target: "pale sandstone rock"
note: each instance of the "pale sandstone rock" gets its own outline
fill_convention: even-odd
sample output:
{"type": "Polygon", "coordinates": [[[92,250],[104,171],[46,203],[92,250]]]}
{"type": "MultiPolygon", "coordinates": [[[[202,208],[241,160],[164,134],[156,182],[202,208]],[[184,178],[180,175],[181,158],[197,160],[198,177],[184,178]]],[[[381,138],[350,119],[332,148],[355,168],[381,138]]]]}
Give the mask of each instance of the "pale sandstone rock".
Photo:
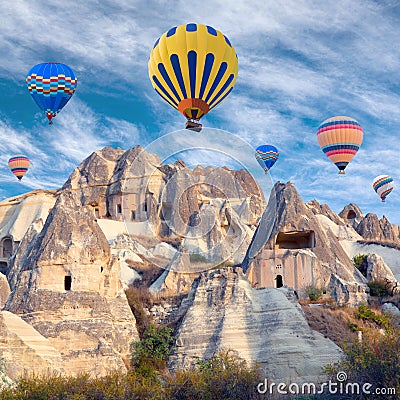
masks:
{"type": "Polygon", "coordinates": [[[14,242],[20,242],[31,224],[36,220],[40,219],[45,220],[47,217],[49,212],[56,202],[57,196],[56,191],[37,190],[4,200],[0,204],[0,240],[4,237],[11,237],[14,242]]]}
{"type": "Polygon", "coordinates": [[[344,221],[355,229],[364,217],[364,216],[360,208],[355,204],[351,203],[351,204],[345,206],[341,212],[337,215],[344,221]]]}
{"type": "Polygon", "coordinates": [[[177,251],[174,247],[169,244],[164,242],[159,242],[154,248],[150,249],[150,251],[154,257],[162,257],[168,259],[172,259],[175,255],[177,251]]]}
{"type": "Polygon", "coordinates": [[[189,296],[190,305],[177,334],[176,349],[171,358],[171,368],[183,368],[194,364],[198,359],[210,357],[218,349],[233,349],[242,358],[251,363],[258,362],[267,378],[288,381],[316,382],[322,378],[324,365],[338,360],[341,354],[340,349],[332,342],[310,328],[299,305],[292,294],[286,289],[253,289],[239,267],[202,273],[195,282],[189,296]]]}
{"type": "Polygon", "coordinates": [[[37,374],[46,374],[59,373],[63,372],[63,366],[61,354],[52,346],[51,342],[37,331],[29,324],[19,317],[7,311],[0,311],[0,356],[6,361],[6,373],[8,377],[14,380],[22,376],[32,374],[33,370],[37,374]]]}
{"type": "Polygon", "coordinates": [[[74,192],[65,190],[60,194],[55,206],[49,216],[44,227],[25,257],[19,258],[22,263],[15,288],[6,305],[6,309],[19,315],[50,341],[61,354],[65,372],[69,374],[87,372],[93,375],[102,375],[113,369],[126,368],[123,359],[130,353],[130,343],[138,338],[134,318],[129,307],[120,282],[120,264],[116,255],[111,256],[108,241],[96,223],[92,211],[86,206],[82,206],[74,192]]]}
{"type": "Polygon", "coordinates": [[[300,297],[306,297],[306,287],[311,285],[321,288],[330,288],[330,294],[335,300],[338,292],[332,289],[331,282],[334,276],[339,276],[341,291],[354,293],[354,284],[356,288],[356,295],[341,295],[337,300],[342,302],[345,297],[349,302],[360,301],[367,301],[367,291],[366,280],[356,268],[341,246],[337,237],[353,229],[342,225],[335,224],[326,208],[322,209],[323,214],[318,214],[321,209],[315,201],[306,207],[292,183],[283,184],[278,182],[271,193],[269,202],[250,245],[242,265],[244,271],[248,276],[251,283],[256,287],[278,287],[283,284],[293,288],[300,297]],[[331,228],[332,223],[337,230],[336,235],[331,228]],[[348,289],[344,289],[343,285],[349,285],[348,289]],[[322,225],[320,219],[325,221],[322,225]]]}
{"type": "Polygon", "coordinates": [[[375,213],[368,213],[360,222],[356,227],[356,231],[367,241],[387,242],[388,243],[399,244],[400,242],[398,236],[390,223],[384,215],[380,221],[375,213]]]}
{"type": "Polygon", "coordinates": [[[3,308],[3,307],[7,300],[10,294],[11,293],[9,284],[7,280],[7,278],[4,274],[0,273],[0,309],[3,308]]]}
{"type": "Polygon", "coordinates": [[[397,281],[391,270],[380,256],[375,254],[369,254],[366,259],[367,265],[367,279],[370,281],[382,280],[390,282],[395,282],[397,281]]]}

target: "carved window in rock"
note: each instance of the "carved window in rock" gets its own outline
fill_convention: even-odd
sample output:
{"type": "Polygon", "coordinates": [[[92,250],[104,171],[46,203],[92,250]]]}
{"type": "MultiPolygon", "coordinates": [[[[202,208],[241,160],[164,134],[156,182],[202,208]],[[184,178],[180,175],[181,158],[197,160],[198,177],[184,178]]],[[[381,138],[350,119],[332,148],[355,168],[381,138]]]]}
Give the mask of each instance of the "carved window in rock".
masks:
{"type": "Polygon", "coordinates": [[[0,262],[0,273],[6,274],[8,269],[8,263],[6,262],[0,262]]]}
{"type": "Polygon", "coordinates": [[[132,211],[131,212],[131,219],[133,222],[136,218],[136,211],[134,210],[132,211]]]}
{"type": "Polygon", "coordinates": [[[117,204],[116,207],[117,214],[121,214],[122,212],[122,206],[121,204],[117,204]]]}
{"type": "Polygon", "coordinates": [[[275,279],[276,281],[276,288],[279,288],[283,286],[283,279],[282,275],[277,275],[275,279]]]}
{"type": "Polygon", "coordinates": [[[96,220],[97,219],[101,218],[100,217],[100,213],[99,208],[95,208],[94,211],[96,220]]]}
{"type": "Polygon", "coordinates": [[[279,232],[276,238],[275,247],[277,249],[294,249],[315,248],[315,235],[314,231],[291,231],[289,232],[279,232]]]}
{"type": "Polygon", "coordinates": [[[70,291],[71,290],[72,282],[72,277],[70,276],[65,276],[64,279],[64,288],[66,291],[70,291]]]}
{"type": "Polygon", "coordinates": [[[2,258],[9,258],[12,256],[13,248],[13,244],[11,238],[6,237],[6,238],[3,239],[2,244],[2,258]]]}

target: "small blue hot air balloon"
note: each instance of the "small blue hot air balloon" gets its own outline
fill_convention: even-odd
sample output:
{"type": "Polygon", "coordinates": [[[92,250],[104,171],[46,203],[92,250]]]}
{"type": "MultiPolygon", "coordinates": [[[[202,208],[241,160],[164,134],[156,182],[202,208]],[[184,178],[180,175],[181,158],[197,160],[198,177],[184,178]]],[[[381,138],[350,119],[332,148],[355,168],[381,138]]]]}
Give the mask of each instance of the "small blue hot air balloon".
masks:
{"type": "Polygon", "coordinates": [[[52,118],[56,116],[67,103],[75,92],[77,85],[77,79],[73,70],[67,65],[60,63],[41,63],[31,68],[26,77],[26,83],[29,91],[33,99],[39,107],[45,114],[48,119],[50,125],[52,122],[52,118]]]}
{"type": "Polygon", "coordinates": [[[265,173],[268,173],[269,169],[273,166],[279,157],[279,153],[276,147],[271,145],[262,145],[258,147],[257,148],[255,154],[256,159],[262,168],[264,169],[265,173]]]}

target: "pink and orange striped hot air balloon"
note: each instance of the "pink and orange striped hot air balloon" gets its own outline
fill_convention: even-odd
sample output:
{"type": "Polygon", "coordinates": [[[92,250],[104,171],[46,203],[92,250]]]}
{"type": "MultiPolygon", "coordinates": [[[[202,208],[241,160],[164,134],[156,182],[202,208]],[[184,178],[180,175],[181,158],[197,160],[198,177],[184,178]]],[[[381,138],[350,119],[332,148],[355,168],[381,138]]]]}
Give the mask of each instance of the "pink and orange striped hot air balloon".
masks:
{"type": "Polygon", "coordinates": [[[363,137],[363,131],[361,126],[355,119],[344,116],[337,116],[325,120],[320,125],[317,132],[317,138],[321,149],[326,155],[339,169],[339,174],[345,174],[344,170],[353,157],[354,157],[362,143],[363,137]]]}
{"type": "Polygon", "coordinates": [[[20,182],[21,180],[28,170],[30,166],[30,160],[25,156],[21,154],[19,154],[10,158],[8,162],[8,165],[12,173],[17,177],[20,182]]]}

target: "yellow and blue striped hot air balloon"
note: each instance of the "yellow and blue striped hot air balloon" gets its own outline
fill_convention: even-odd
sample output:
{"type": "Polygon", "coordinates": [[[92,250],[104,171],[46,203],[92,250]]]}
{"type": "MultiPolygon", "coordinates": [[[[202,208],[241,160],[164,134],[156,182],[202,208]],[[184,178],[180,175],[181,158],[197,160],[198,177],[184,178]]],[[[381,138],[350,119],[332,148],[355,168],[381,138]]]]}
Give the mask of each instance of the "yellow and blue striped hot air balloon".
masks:
{"type": "Polygon", "coordinates": [[[201,125],[195,122],[223,101],[231,92],[235,84],[238,72],[238,61],[236,53],[228,38],[219,31],[208,25],[189,23],[172,28],[163,34],[156,42],[151,52],[148,64],[149,76],[152,84],[157,93],[168,103],[184,115],[188,119],[187,127],[197,131],[201,130],[201,125]]]}
{"type": "Polygon", "coordinates": [[[17,177],[20,182],[21,180],[28,170],[30,166],[30,162],[28,158],[25,156],[21,154],[17,154],[9,159],[8,164],[9,167],[12,173],[17,177]]]}
{"type": "Polygon", "coordinates": [[[27,87],[33,99],[38,106],[45,114],[48,119],[50,125],[52,122],[52,118],[56,116],[67,103],[75,92],[77,85],[77,79],[73,70],[68,66],[64,64],[51,62],[38,64],[31,68],[26,77],[26,81],[27,87]]]}
{"type": "Polygon", "coordinates": [[[317,137],[319,145],[322,150],[326,155],[339,169],[339,174],[345,174],[344,170],[353,157],[354,157],[362,143],[363,137],[363,131],[361,126],[355,119],[344,116],[337,116],[325,120],[320,125],[317,132],[317,137]]]}

